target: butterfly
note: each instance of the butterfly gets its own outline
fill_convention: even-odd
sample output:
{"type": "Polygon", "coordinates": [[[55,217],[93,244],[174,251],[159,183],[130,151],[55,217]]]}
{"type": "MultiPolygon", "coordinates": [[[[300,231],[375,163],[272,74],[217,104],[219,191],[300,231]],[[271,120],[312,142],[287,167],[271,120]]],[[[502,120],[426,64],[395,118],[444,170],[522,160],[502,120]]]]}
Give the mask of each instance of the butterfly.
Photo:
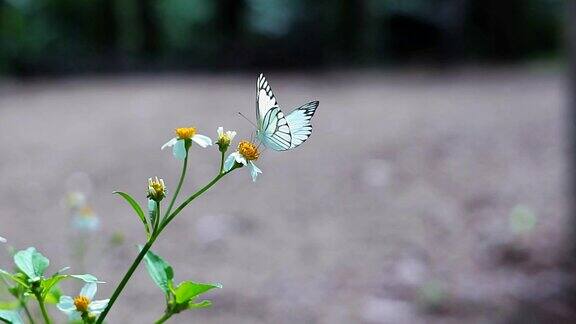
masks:
{"type": "Polygon", "coordinates": [[[268,82],[262,73],[260,74],[257,81],[256,94],[256,111],[257,127],[256,136],[265,147],[278,151],[283,151],[296,148],[309,138],[312,132],[311,120],[319,104],[319,101],[313,101],[303,105],[295,109],[289,114],[285,115],[279,107],[276,99],[268,82]]]}

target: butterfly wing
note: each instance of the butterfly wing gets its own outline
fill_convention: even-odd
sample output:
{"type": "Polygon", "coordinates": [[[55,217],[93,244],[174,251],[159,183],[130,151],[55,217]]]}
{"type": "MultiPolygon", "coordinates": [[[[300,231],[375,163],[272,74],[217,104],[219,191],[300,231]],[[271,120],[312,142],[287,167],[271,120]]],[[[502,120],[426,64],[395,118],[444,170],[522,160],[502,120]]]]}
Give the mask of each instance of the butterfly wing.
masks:
{"type": "Polygon", "coordinates": [[[277,101],[273,93],[271,88],[263,74],[260,74],[257,81],[256,94],[256,111],[257,121],[260,126],[262,120],[271,109],[278,106],[277,101]]]}
{"type": "Polygon", "coordinates": [[[265,146],[274,150],[279,151],[288,150],[291,146],[291,135],[290,128],[284,114],[278,106],[277,101],[272,91],[270,86],[264,76],[260,74],[257,83],[256,113],[258,126],[257,136],[265,146]]]}
{"type": "Polygon", "coordinates": [[[291,132],[291,143],[290,148],[294,148],[298,146],[308,139],[312,132],[311,118],[312,118],[316,110],[319,105],[319,101],[314,101],[306,104],[296,109],[286,116],[286,120],[289,128],[291,132]]]}
{"type": "Polygon", "coordinates": [[[282,151],[290,149],[291,145],[291,140],[292,138],[289,126],[283,112],[277,107],[275,107],[267,112],[262,121],[262,129],[258,133],[260,139],[265,146],[277,151],[282,151]]]}

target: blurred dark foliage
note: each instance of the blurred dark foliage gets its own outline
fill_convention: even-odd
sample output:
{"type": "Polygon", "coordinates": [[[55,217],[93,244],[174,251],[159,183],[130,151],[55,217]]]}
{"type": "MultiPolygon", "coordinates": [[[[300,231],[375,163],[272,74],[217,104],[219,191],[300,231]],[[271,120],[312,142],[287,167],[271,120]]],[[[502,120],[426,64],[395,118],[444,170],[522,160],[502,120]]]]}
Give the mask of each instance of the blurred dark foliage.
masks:
{"type": "Polygon", "coordinates": [[[426,63],[446,65],[468,61],[509,62],[556,55],[561,48],[564,2],[559,0],[331,0],[306,1],[302,0],[0,0],[0,73],[18,75],[59,74],[86,72],[182,70],[267,67],[284,68],[313,68],[388,65],[407,63],[426,63]]]}

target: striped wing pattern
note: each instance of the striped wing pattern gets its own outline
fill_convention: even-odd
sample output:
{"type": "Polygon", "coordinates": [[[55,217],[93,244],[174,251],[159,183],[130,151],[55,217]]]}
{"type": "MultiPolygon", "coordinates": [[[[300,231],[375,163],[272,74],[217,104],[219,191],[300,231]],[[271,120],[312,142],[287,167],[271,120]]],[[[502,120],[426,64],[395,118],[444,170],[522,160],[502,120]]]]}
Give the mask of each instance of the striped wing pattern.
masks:
{"type": "Polygon", "coordinates": [[[306,104],[296,109],[286,116],[287,123],[291,132],[291,136],[292,138],[290,148],[294,148],[300,145],[309,138],[312,132],[311,118],[312,118],[316,110],[319,105],[319,101],[314,101],[306,104]]]}
{"type": "Polygon", "coordinates": [[[263,117],[265,116],[268,111],[275,107],[279,107],[276,99],[269,84],[263,74],[260,74],[257,81],[256,94],[256,111],[257,121],[261,122],[263,117]]]}
{"type": "Polygon", "coordinates": [[[291,144],[291,135],[290,128],[284,114],[279,107],[276,99],[269,84],[263,74],[260,74],[257,83],[257,90],[256,111],[258,127],[258,137],[266,147],[279,151],[283,151],[289,149],[291,144]]]}
{"type": "Polygon", "coordinates": [[[285,151],[296,147],[300,145],[309,138],[312,132],[311,120],[319,104],[317,101],[310,102],[294,110],[286,117],[281,110],[269,84],[263,74],[260,74],[257,81],[256,94],[256,112],[258,127],[257,135],[261,142],[267,147],[277,151],[285,151]]]}
{"type": "Polygon", "coordinates": [[[265,146],[278,151],[288,150],[291,146],[291,140],[292,138],[289,126],[283,112],[277,107],[275,107],[267,112],[262,121],[262,129],[260,132],[261,139],[265,146]]]}

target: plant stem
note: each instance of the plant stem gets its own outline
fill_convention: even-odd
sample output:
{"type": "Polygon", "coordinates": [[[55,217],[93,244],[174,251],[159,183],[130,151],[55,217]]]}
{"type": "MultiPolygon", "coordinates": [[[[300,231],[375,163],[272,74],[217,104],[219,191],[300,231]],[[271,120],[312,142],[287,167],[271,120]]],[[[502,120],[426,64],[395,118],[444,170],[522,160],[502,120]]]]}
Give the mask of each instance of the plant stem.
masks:
{"type": "Polygon", "coordinates": [[[157,201],[155,203],[156,206],[155,211],[156,215],[154,219],[153,230],[152,230],[154,234],[157,231],[158,225],[160,222],[160,217],[161,213],[160,208],[160,203],[161,202],[157,201]]]}
{"type": "Polygon", "coordinates": [[[155,324],[160,324],[166,322],[173,314],[172,312],[168,312],[164,314],[161,318],[156,321],[155,320],[155,324]]]}
{"type": "Polygon", "coordinates": [[[181,212],[181,210],[185,208],[189,203],[202,194],[206,191],[228,173],[234,169],[232,169],[225,173],[219,173],[215,178],[202,188],[192,195],[186,199],[183,203],[178,206],[174,212],[170,215],[160,224],[159,233],[181,212]]]}
{"type": "Polygon", "coordinates": [[[185,178],[187,169],[188,159],[188,150],[187,150],[182,169],[179,181],[177,187],[166,212],[162,221],[168,217],[168,216],[172,210],[174,204],[176,200],[181,188],[185,178]]]}
{"type": "Polygon", "coordinates": [[[158,233],[151,236],[150,240],[145,244],[140,252],[115,290],[109,301],[105,310],[101,313],[96,322],[98,324],[102,323],[107,314],[127,283],[142,260],[156,239],[159,233],[158,233]]]}
{"type": "Polygon", "coordinates": [[[20,300],[21,307],[23,308],[25,312],[30,324],[35,324],[35,322],[27,306],[25,301],[24,300],[20,300]]]}
{"type": "Polygon", "coordinates": [[[47,324],[51,324],[51,322],[49,316],[45,307],[45,304],[43,299],[40,293],[36,292],[34,292],[35,295],[38,301],[39,306],[44,319],[44,322],[47,324]]]}
{"type": "Polygon", "coordinates": [[[219,173],[221,174],[222,173],[224,169],[225,154],[226,153],[221,151],[221,156],[220,169],[219,173]]]}
{"type": "Polygon", "coordinates": [[[181,204],[180,204],[176,210],[162,221],[157,231],[151,236],[149,240],[144,246],[130,267],[120,283],[115,290],[109,301],[107,306],[97,319],[96,324],[101,324],[109,311],[129,280],[140,263],[157,238],[163,230],[181,211],[184,208],[193,200],[205,192],[223,177],[235,169],[235,167],[224,173],[220,173],[210,182],[188,198],[181,204]]]}
{"type": "MultiPolygon", "coordinates": [[[[35,324],[34,320],[27,306],[26,302],[24,298],[26,297],[22,296],[16,296],[14,293],[13,295],[14,297],[18,299],[20,305],[24,310],[26,314],[30,324],[35,324]]],[[[11,287],[3,276],[0,276],[0,278],[4,286],[8,289],[11,287]]]]}

